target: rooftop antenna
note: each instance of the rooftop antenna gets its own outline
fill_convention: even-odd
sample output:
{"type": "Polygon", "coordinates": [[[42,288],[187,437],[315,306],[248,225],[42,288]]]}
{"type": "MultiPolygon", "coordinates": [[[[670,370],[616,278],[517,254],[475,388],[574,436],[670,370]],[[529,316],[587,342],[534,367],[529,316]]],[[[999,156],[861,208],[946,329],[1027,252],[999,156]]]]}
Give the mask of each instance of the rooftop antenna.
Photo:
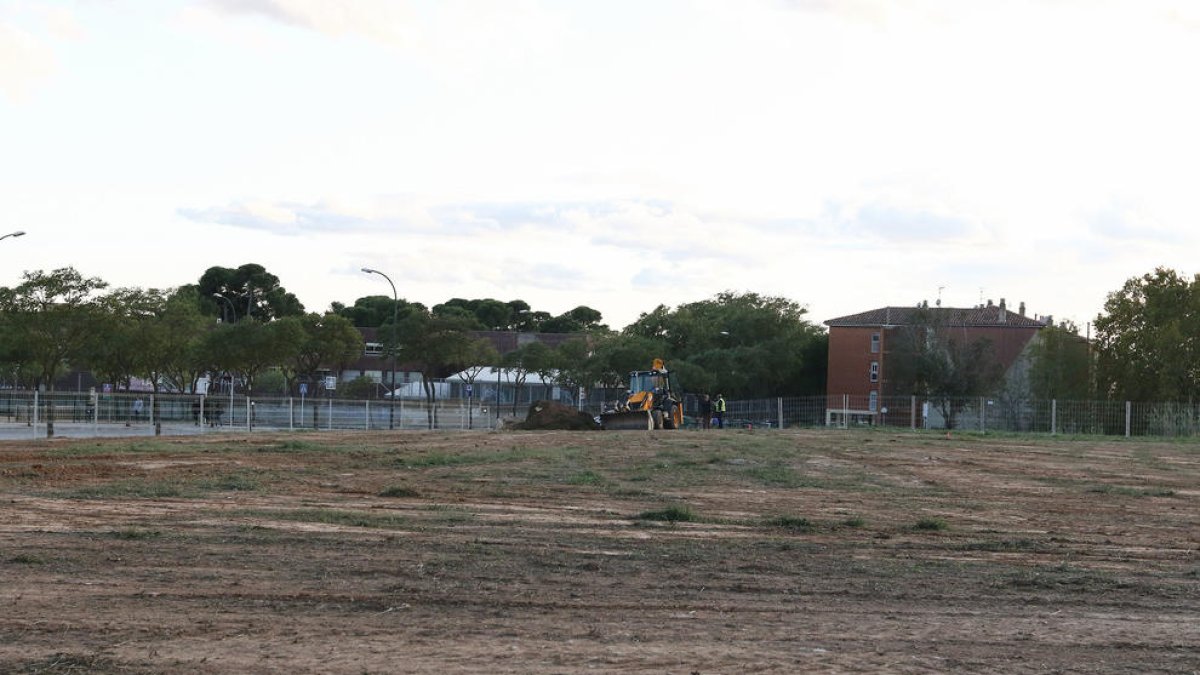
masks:
{"type": "Polygon", "coordinates": [[[942,303],[942,293],[945,287],[946,286],[938,286],[938,297],[936,301],[936,307],[940,307],[942,303]]]}

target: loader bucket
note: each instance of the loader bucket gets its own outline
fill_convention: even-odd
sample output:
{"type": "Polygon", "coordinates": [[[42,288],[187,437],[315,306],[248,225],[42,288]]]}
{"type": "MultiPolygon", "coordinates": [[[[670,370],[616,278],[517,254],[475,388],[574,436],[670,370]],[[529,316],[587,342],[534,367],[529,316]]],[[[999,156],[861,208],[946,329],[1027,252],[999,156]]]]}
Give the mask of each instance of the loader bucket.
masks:
{"type": "Polygon", "coordinates": [[[650,411],[631,411],[629,412],[620,412],[602,413],[600,416],[601,428],[605,430],[645,430],[650,431],[654,430],[654,420],[650,411]]]}

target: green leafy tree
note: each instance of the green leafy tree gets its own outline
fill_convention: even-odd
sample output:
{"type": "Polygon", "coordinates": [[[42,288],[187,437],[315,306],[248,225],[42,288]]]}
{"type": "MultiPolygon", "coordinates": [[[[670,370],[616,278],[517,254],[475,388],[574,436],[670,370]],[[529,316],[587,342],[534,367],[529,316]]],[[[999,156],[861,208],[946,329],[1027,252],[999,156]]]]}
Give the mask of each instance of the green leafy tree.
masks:
{"type": "Polygon", "coordinates": [[[1030,348],[1030,362],[1029,379],[1030,391],[1034,397],[1040,399],[1085,400],[1091,397],[1091,358],[1089,345],[1085,339],[1078,334],[1078,328],[1069,322],[1058,326],[1049,326],[1039,332],[1030,348]]]}
{"type": "Polygon", "coordinates": [[[96,329],[100,312],[93,294],[107,287],[107,283],[98,278],[86,278],[73,268],[67,267],[48,273],[40,270],[23,274],[24,281],[13,289],[0,289],[0,304],[6,316],[8,326],[7,335],[24,353],[25,362],[35,373],[35,384],[44,384],[52,390],[55,379],[70,360],[80,358],[89,339],[96,329]]]}
{"type": "Polygon", "coordinates": [[[685,304],[673,309],[661,305],[640,317],[622,333],[647,339],[660,346],[668,367],[680,375],[688,390],[719,392],[727,397],[744,398],[809,395],[823,392],[827,352],[827,337],[823,330],[806,319],[807,310],[787,298],[726,291],[708,300],[685,304]]]}
{"type": "Polygon", "coordinates": [[[282,365],[288,392],[295,392],[298,381],[313,382],[315,373],[325,365],[339,371],[362,354],[364,346],[361,334],[346,317],[331,312],[323,315],[312,313],[294,319],[299,327],[302,336],[297,349],[291,351],[290,356],[282,365]]]}
{"type": "Polygon", "coordinates": [[[535,372],[546,365],[552,357],[550,348],[540,342],[530,342],[504,354],[503,361],[504,368],[509,370],[513,383],[516,388],[515,393],[512,397],[512,414],[517,414],[517,405],[521,398],[521,391],[529,377],[530,372],[535,372]]]}
{"type": "Polygon", "coordinates": [[[1116,400],[1151,401],[1193,401],[1200,397],[1200,296],[1200,274],[1188,280],[1173,270],[1158,267],[1154,272],[1127,280],[1121,289],[1107,295],[1103,313],[1096,318],[1097,388],[1103,394],[1116,400]]]}
{"type": "Polygon", "coordinates": [[[602,314],[595,309],[585,306],[579,306],[571,310],[555,317],[540,321],[537,332],[548,333],[604,333],[609,331],[608,327],[602,323],[602,314]]]}
{"type": "MultiPolygon", "coordinates": [[[[501,358],[498,352],[489,340],[483,339],[476,339],[468,346],[462,371],[464,383],[474,389],[475,382],[486,369],[500,364],[501,358]]],[[[473,428],[473,406],[468,406],[468,428],[473,428]]]]}
{"type": "Polygon", "coordinates": [[[491,298],[470,300],[459,298],[453,298],[445,303],[433,306],[432,311],[435,315],[442,315],[448,311],[459,311],[463,314],[473,316],[478,323],[478,330],[490,330],[501,331],[510,330],[513,317],[513,308],[508,304],[491,298]]]}
{"type": "Polygon", "coordinates": [[[573,396],[582,389],[588,388],[598,381],[600,376],[596,361],[592,357],[592,348],[588,339],[581,337],[568,340],[559,345],[554,351],[554,366],[558,376],[559,383],[571,391],[573,396]]]}
{"type": "Polygon", "coordinates": [[[391,296],[377,295],[360,297],[350,306],[346,306],[340,303],[332,303],[331,311],[344,317],[350,321],[353,326],[358,327],[380,328],[382,337],[385,332],[382,328],[386,326],[390,329],[393,317],[393,307],[398,321],[402,321],[412,312],[425,312],[425,307],[419,303],[411,303],[401,298],[395,302],[391,296]]]}
{"type": "MultiPolygon", "coordinates": [[[[630,372],[649,369],[655,358],[661,358],[665,351],[665,347],[660,341],[635,335],[616,334],[595,339],[591,358],[596,376],[596,382],[606,389],[617,389],[626,386],[630,372]]],[[[674,368],[669,363],[667,368],[674,368]]]]}
{"type": "Polygon", "coordinates": [[[426,397],[428,424],[431,429],[436,426],[435,413],[436,388],[434,381],[448,376],[462,369],[470,359],[474,338],[470,333],[472,323],[458,316],[438,317],[423,311],[413,311],[400,323],[398,358],[416,368],[422,374],[422,386],[426,397]]]}
{"type": "Polygon", "coordinates": [[[198,282],[198,293],[204,300],[206,308],[213,315],[225,317],[231,322],[252,318],[264,322],[288,316],[298,316],[304,314],[304,307],[295,296],[280,285],[280,280],[260,265],[251,263],[234,269],[216,266],[208,268],[198,282]]]}
{"type": "Polygon", "coordinates": [[[225,342],[219,345],[225,356],[223,365],[227,371],[240,374],[247,391],[252,391],[258,375],[268,369],[296,359],[306,337],[297,317],[289,317],[278,321],[263,323],[254,320],[240,321],[221,332],[225,342]]]}
{"type": "Polygon", "coordinates": [[[911,324],[898,328],[894,335],[889,361],[891,365],[890,376],[897,391],[908,391],[931,402],[939,407],[948,428],[954,428],[957,417],[970,398],[981,396],[997,391],[1001,387],[1004,369],[994,357],[991,341],[984,339],[968,340],[944,323],[948,313],[936,309],[924,308],[914,314],[915,318],[911,324]]]}

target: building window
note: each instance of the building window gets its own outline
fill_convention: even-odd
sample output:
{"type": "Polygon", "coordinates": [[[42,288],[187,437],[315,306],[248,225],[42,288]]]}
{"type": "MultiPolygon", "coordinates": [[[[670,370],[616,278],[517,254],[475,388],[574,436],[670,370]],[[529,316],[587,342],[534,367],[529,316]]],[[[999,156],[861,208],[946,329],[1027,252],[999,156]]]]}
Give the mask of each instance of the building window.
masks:
{"type": "Polygon", "coordinates": [[[880,353],[881,333],[874,333],[871,335],[870,346],[870,353],[880,353]]]}
{"type": "Polygon", "coordinates": [[[872,361],[870,365],[870,382],[878,382],[879,378],[879,361],[872,361]]]}
{"type": "Polygon", "coordinates": [[[878,391],[873,390],[869,392],[869,412],[876,412],[878,409],[878,391]]]}

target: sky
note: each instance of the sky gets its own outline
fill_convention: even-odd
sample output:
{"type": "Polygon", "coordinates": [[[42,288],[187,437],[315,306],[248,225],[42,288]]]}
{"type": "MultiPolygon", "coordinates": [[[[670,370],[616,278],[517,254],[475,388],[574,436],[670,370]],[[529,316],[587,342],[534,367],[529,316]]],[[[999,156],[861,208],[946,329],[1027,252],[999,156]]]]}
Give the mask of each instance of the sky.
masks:
{"type": "Polygon", "coordinates": [[[587,304],[618,329],[660,304],[674,307],[728,290],[786,297],[806,308],[815,323],[879,307],[932,303],[966,308],[991,300],[1086,325],[1126,280],[1162,266],[1197,274],[1200,156],[1200,2],[1153,0],[0,0],[0,233],[23,230],[27,236],[0,240],[0,287],[17,285],[25,271],[72,267],[119,287],[166,288],[196,282],[208,267],[261,263],[312,312],[369,295],[391,295],[386,280],[360,270],[374,267],[391,277],[401,298],[432,305],[454,297],[520,299],[554,315],[587,304]]]}

